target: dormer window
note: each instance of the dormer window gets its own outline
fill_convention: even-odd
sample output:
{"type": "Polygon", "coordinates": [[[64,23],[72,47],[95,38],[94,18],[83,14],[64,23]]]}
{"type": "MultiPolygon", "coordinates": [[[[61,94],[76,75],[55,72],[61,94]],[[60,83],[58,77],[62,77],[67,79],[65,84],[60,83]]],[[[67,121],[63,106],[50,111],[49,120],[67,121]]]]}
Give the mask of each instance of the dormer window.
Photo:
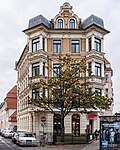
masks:
{"type": "Polygon", "coordinates": [[[70,19],[69,24],[69,28],[75,28],[75,20],[74,19],[70,19]]]}
{"type": "Polygon", "coordinates": [[[60,19],[58,21],[58,28],[63,28],[63,21],[64,20],[60,19]]]}

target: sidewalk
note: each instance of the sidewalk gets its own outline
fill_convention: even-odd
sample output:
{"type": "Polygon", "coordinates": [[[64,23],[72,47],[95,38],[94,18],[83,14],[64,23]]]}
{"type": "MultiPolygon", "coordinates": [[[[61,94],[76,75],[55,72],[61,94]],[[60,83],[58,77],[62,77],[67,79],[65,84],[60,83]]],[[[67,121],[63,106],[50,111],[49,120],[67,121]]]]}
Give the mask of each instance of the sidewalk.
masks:
{"type": "Polygon", "coordinates": [[[83,148],[80,150],[99,150],[99,140],[95,141],[94,141],[83,148]]]}

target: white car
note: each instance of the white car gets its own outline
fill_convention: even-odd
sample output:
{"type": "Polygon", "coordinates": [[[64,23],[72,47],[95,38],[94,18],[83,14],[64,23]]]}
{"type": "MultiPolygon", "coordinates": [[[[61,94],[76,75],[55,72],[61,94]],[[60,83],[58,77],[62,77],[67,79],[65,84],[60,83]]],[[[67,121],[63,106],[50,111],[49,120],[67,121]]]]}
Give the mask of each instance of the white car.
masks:
{"type": "Polygon", "coordinates": [[[14,133],[12,130],[5,130],[4,135],[2,135],[6,138],[12,138],[12,137],[14,133]]]}
{"type": "Polygon", "coordinates": [[[37,146],[37,142],[36,139],[32,133],[24,132],[19,132],[17,137],[16,140],[16,144],[18,144],[20,146],[37,146]]]}

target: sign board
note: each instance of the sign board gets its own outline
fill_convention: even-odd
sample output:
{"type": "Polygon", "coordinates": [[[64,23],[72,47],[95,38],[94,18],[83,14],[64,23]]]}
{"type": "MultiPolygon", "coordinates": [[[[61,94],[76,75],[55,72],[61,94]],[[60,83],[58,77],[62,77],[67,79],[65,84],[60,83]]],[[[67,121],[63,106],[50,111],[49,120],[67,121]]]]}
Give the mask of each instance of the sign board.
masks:
{"type": "Polygon", "coordinates": [[[100,149],[103,150],[111,150],[120,149],[120,116],[101,116],[100,119],[100,149]]]}
{"type": "Polygon", "coordinates": [[[42,116],[41,118],[41,122],[45,123],[46,121],[46,117],[42,116]]]}

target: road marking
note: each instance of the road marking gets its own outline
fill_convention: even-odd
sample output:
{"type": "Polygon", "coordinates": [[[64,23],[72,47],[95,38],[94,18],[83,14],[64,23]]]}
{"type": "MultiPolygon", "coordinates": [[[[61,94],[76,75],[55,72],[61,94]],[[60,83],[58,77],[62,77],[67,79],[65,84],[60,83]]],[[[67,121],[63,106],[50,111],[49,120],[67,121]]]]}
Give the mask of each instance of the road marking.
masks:
{"type": "Polygon", "coordinates": [[[5,145],[11,149],[13,149],[11,146],[6,143],[4,143],[6,142],[1,139],[3,138],[0,138],[1,142],[5,144],[5,145]]]}

